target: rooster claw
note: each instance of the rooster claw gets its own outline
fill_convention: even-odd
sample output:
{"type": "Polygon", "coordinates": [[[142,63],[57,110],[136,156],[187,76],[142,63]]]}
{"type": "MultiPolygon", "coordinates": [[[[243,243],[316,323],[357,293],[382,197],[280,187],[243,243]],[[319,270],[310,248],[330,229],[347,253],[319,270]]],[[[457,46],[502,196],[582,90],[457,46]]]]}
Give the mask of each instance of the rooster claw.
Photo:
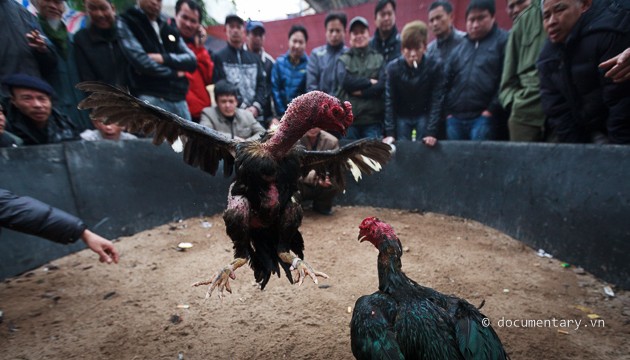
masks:
{"type": "Polygon", "coordinates": [[[209,285],[208,289],[206,293],[205,298],[206,299],[210,298],[211,294],[215,289],[219,289],[218,296],[221,301],[225,295],[224,290],[231,294],[232,292],[230,284],[228,279],[236,279],[235,274],[231,265],[228,265],[220,270],[212,276],[210,280],[202,281],[191,284],[195,287],[203,285],[209,285]]]}
{"type": "Polygon", "coordinates": [[[306,278],[306,276],[310,276],[314,283],[318,285],[318,281],[317,277],[321,277],[327,279],[330,277],[327,274],[314,270],[312,266],[311,266],[303,260],[296,258],[294,261],[294,265],[290,266],[290,270],[297,270],[297,279],[293,282],[298,284],[298,286],[301,286],[306,278]]]}

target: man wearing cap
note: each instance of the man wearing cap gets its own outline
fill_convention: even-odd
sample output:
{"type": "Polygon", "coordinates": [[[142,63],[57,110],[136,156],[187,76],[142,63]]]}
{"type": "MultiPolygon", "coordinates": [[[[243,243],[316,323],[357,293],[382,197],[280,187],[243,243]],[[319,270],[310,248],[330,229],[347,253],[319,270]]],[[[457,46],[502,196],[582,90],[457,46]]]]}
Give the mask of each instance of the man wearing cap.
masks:
{"type": "Polygon", "coordinates": [[[395,13],[396,9],[396,0],[379,0],[375,7],[374,12],[376,29],[373,37],[370,42],[370,46],[379,52],[383,56],[385,66],[390,61],[398,57],[401,53],[401,40],[396,25],[396,17],[395,13]]]}
{"type": "Polygon", "coordinates": [[[3,80],[3,84],[9,91],[11,95],[10,104],[7,108],[6,114],[8,123],[7,130],[22,139],[25,145],[34,145],[55,143],[79,139],[79,132],[69,118],[52,107],[53,88],[46,82],[36,77],[24,74],[15,74],[7,77],[3,80]]]}
{"type": "Polygon", "coordinates": [[[271,73],[275,61],[272,56],[267,53],[264,49],[265,33],[265,29],[263,23],[259,21],[248,21],[246,26],[247,36],[247,40],[243,46],[244,49],[254,53],[259,57],[263,65],[266,89],[265,100],[262,107],[263,113],[263,126],[267,127],[270,123],[274,121],[275,113],[272,104],[272,94],[271,73]]]}
{"type": "Polygon", "coordinates": [[[118,34],[121,39],[122,49],[131,66],[131,72],[130,85],[132,94],[154,105],[176,114],[188,120],[192,119],[185,100],[189,85],[185,73],[195,71],[197,64],[195,55],[186,45],[177,29],[168,25],[166,17],[161,14],[162,0],[138,0],[137,6],[131,8],[121,15],[117,21],[118,34]]]}
{"type": "Polygon", "coordinates": [[[318,90],[334,96],[339,86],[335,73],[336,63],[340,56],[348,50],[344,42],[347,23],[346,13],[334,12],[327,15],[325,19],[326,40],[326,44],[313,49],[310,55],[307,67],[307,80],[306,91],[318,90]]]}
{"type": "Polygon", "coordinates": [[[225,80],[237,86],[239,93],[239,107],[250,112],[257,120],[262,121],[262,107],[265,101],[265,96],[267,92],[265,84],[265,75],[261,60],[254,53],[243,50],[244,36],[245,35],[243,19],[236,15],[228,15],[225,20],[225,27],[227,38],[227,46],[214,54],[213,59],[215,65],[213,78],[216,83],[220,80],[225,80]]]}
{"type": "Polygon", "coordinates": [[[339,80],[340,86],[337,96],[341,101],[349,101],[353,106],[354,122],[348,130],[346,138],[351,139],[371,138],[382,139],[383,135],[384,103],[383,95],[385,84],[385,76],[383,56],[369,45],[369,29],[367,19],[357,16],[351,20],[349,25],[350,33],[350,50],[341,56],[337,62],[336,73],[339,80]]]}

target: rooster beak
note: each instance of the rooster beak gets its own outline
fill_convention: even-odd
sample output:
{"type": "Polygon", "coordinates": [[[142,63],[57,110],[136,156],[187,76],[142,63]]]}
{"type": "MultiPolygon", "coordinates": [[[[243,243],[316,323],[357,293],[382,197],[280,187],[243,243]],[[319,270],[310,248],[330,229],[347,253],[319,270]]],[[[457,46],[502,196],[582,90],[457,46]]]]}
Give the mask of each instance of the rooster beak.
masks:
{"type": "Polygon", "coordinates": [[[360,235],[359,234],[358,241],[361,242],[365,241],[366,237],[365,235],[362,236],[360,235]]]}

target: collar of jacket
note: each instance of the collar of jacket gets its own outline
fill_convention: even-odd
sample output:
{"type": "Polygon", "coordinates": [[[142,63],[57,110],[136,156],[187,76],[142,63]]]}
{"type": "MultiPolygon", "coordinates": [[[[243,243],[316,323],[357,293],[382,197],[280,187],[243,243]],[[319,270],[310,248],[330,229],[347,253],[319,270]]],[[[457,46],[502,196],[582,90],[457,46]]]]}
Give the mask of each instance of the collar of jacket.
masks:
{"type": "Polygon", "coordinates": [[[380,30],[376,28],[376,30],[373,37],[373,42],[385,45],[389,45],[395,41],[398,34],[397,26],[395,24],[392,29],[392,31],[390,35],[387,39],[383,40],[380,34],[380,30]]]}
{"type": "Polygon", "coordinates": [[[117,39],[117,35],[115,21],[114,24],[110,29],[100,29],[94,26],[90,25],[88,28],[88,35],[91,41],[96,42],[110,42],[117,39]]]}
{"type": "Polygon", "coordinates": [[[498,30],[498,26],[496,22],[495,21],[492,28],[486,36],[480,39],[474,40],[470,39],[468,32],[465,36],[468,41],[475,43],[480,43],[492,37],[498,30]]]}
{"type": "Polygon", "coordinates": [[[457,31],[453,25],[451,25],[450,30],[451,30],[449,36],[445,37],[447,38],[439,39],[438,37],[437,42],[438,46],[442,46],[442,45],[451,41],[454,39],[456,31],[457,31]]]}
{"type": "Polygon", "coordinates": [[[345,47],[345,42],[344,44],[343,42],[336,46],[333,46],[327,43],[326,46],[327,50],[330,52],[331,52],[335,53],[344,49],[345,47]]]}

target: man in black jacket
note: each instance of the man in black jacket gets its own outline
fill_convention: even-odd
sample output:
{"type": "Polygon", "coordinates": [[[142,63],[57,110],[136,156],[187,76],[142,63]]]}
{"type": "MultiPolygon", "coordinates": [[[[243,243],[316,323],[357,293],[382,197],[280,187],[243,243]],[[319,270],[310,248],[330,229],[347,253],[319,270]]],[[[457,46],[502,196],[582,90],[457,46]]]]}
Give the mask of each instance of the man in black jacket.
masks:
{"type": "Polygon", "coordinates": [[[498,93],[503,64],[505,47],[508,36],[507,32],[498,28],[495,22],[495,8],[493,0],[471,0],[466,12],[467,32],[465,39],[453,52],[446,64],[446,87],[447,91],[444,110],[447,117],[446,123],[447,139],[452,140],[495,140],[503,110],[498,99],[498,93]]]}
{"type": "Polygon", "coordinates": [[[100,262],[111,263],[119,263],[119,253],[110,241],[89,230],[82,220],[74,216],[35,199],[28,197],[18,196],[7,190],[0,188],[0,229],[3,227],[9,229],[45,238],[52,241],[63,244],[70,244],[82,239],[91,250],[99,255],[100,262]]]}
{"type": "Polygon", "coordinates": [[[384,59],[384,64],[387,65],[392,60],[398,57],[401,52],[401,40],[396,25],[396,0],[380,0],[376,5],[374,11],[376,30],[370,42],[370,46],[382,55],[384,59]]]}
{"type": "Polygon", "coordinates": [[[121,15],[117,22],[117,29],[121,42],[123,52],[131,65],[131,90],[133,94],[141,99],[191,121],[191,116],[185,100],[188,89],[188,80],[185,76],[185,72],[191,72],[195,71],[197,64],[195,55],[186,45],[176,28],[167,24],[167,18],[161,14],[162,0],[138,0],[138,6],[131,8],[121,15]]]}
{"type": "Polygon", "coordinates": [[[630,144],[630,82],[615,82],[605,76],[604,71],[598,69],[598,65],[603,61],[615,56],[630,46],[630,28],[628,10],[622,10],[615,1],[599,1],[593,4],[591,0],[545,0],[543,4],[543,25],[548,34],[548,41],[540,54],[538,65],[541,82],[541,94],[543,110],[547,116],[547,126],[551,129],[552,140],[573,143],[605,143],[630,144]]]}
{"type": "Polygon", "coordinates": [[[441,113],[440,102],[444,95],[443,82],[443,70],[439,59],[427,56],[425,52],[427,45],[427,27],[425,23],[420,21],[414,21],[405,25],[401,33],[402,43],[402,55],[388,64],[386,68],[385,103],[385,137],[384,142],[390,143],[396,140],[412,140],[412,131],[416,132],[417,139],[421,139],[427,146],[434,146],[437,141],[441,113]]]}
{"type": "Polygon", "coordinates": [[[240,108],[250,111],[257,120],[261,121],[263,114],[263,106],[267,92],[265,82],[265,74],[261,60],[256,55],[251,52],[243,50],[244,36],[244,23],[243,19],[236,15],[228,15],[225,20],[225,26],[227,38],[227,46],[213,55],[214,69],[213,80],[215,83],[221,80],[225,80],[237,86],[239,90],[239,104],[240,108]]]}
{"type": "Polygon", "coordinates": [[[8,89],[11,95],[10,105],[6,108],[6,114],[8,125],[6,129],[22,140],[24,145],[34,145],[55,143],[79,139],[79,131],[72,121],[65,115],[61,113],[52,106],[53,88],[45,81],[33,76],[22,74],[16,74],[6,77],[3,81],[4,87],[8,89]]]}

